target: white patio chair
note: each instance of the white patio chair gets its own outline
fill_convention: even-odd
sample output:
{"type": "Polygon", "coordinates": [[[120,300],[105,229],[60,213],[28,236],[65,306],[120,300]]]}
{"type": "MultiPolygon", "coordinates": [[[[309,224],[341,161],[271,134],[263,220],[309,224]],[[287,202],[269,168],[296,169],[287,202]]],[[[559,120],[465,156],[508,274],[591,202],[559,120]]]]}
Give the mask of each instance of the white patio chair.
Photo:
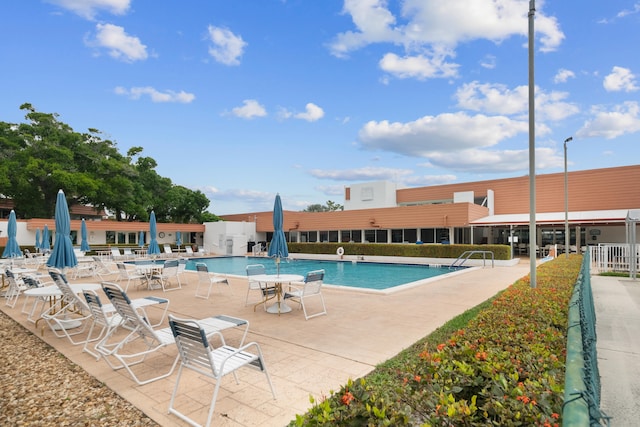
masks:
{"type": "Polygon", "coordinates": [[[177,259],[165,261],[163,268],[159,271],[156,272],[151,275],[151,280],[160,283],[161,286],[164,292],[174,290],[181,289],[181,283],[180,278],[178,274],[179,266],[179,262],[177,259]],[[175,280],[177,286],[173,287],[169,287],[175,280]]]}
{"type": "MultiPolygon", "coordinates": [[[[103,304],[95,291],[91,290],[83,290],[83,295],[93,319],[83,350],[98,359],[102,356],[96,350],[89,347],[90,343],[98,341],[102,339],[114,329],[120,326],[130,329],[124,322],[124,318],[119,314],[111,303],[103,304]],[[95,327],[99,327],[98,334],[94,336],[95,327]]],[[[131,300],[131,304],[141,315],[144,320],[152,327],[156,327],[163,323],[169,307],[169,300],[151,296],[131,300]],[[145,308],[154,306],[162,310],[159,318],[155,323],[151,323],[150,318],[145,308]],[[158,305],[164,305],[163,309],[158,305]]]]}
{"type": "Polygon", "coordinates": [[[124,257],[120,252],[119,248],[115,247],[114,248],[110,248],[111,253],[111,257],[113,261],[116,261],[124,259],[124,257]]]}
{"type": "Polygon", "coordinates": [[[293,283],[290,286],[290,290],[284,294],[284,299],[290,299],[296,302],[298,302],[303,310],[306,320],[318,316],[327,314],[326,307],[321,290],[325,272],[324,270],[316,270],[307,273],[304,282],[299,284],[293,283]],[[322,309],[314,314],[308,314],[307,306],[308,302],[305,301],[314,298],[319,299],[321,304],[322,309]]]}
{"type": "MultiPolygon", "coordinates": [[[[170,327],[155,330],[132,304],[126,293],[116,283],[102,282],[102,288],[129,330],[127,334],[116,334],[119,328],[112,328],[95,346],[96,351],[112,369],[117,370],[124,368],[138,385],[146,384],[171,375],[180,357],[176,357],[168,370],[158,374],[158,368],[154,367],[155,377],[142,379],[139,372],[135,373],[133,367],[144,362],[146,358],[161,349],[174,344],[175,340],[170,327]]],[[[204,328],[206,336],[211,336],[215,333],[229,328],[244,327],[244,332],[240,341],[241,347],[248,332],[249,324],[247,320],[225,315],[220,315],[200,320],[198,321],[204,328]]]]}
{"type": "Polygon", "coordinates": [[[186,255],[188,255],[193,256],[194,254],[192,247],[190,245],[186,245],[185,247],[185,251],[186,255]]]}
{"type": "Polygon", "coordinates": [[[214,284],[223,284],[230,285],[226,277],[213,274],[209,273],[207,265],[203,263],[196,263],[196,269],[198,277],[198,284],[196,290],[195,296],[201,298],[208,299],[210,295],[212,288],[214,284]],[[203,292],[206,288],[206,294],[200,293],[201,286],[203,288],[203,292]]]}
{"type": "Polygon", "coordinates": [[[123,256],[125,260],[131,260],[135,258],[131,248],[127,247],[125,248],[123,248],[123,256]]]}
{"type": "MultiPolygon", "coordinates": [[[[102,324],[101,320],[96,320],[92,311],[85,299],[76,294],[68,283],[65,276],[58,270],[51,268],[49,274],[64,296],[50,309],[43,313],[42,317],[57,337],[67,337],[73,345],[83,344],[97,340],[90,337],[95,323],[102,324]],[[71,322],[82,322],[81,326],[66,330],[71,322]],[[77,338],[86,331],[87,325],[91,325],[87,334],[77,338]]],[[[132,300],[131,304],[151,326],[158,326],[163,323],[167,313],[169,305],[168,299],[150,296],[132,300]],[[159,319],[153,323],[147,312],[148,307],[155,307],[160,311],[159,319]]],[[[113,304],[105,304],[102,308],[104,315],[109,318],[117,313],[113,304]]],[[[83,289],[82,293],[87,292],[83,289]]]]}
{"type": "Polygon", "coordinates": [[[118,272],[114,271],[111,267],[114,263],[106,263],[101,257],[97,256],[93,256],[94,263],[95,267],[94,273],[102,280],[104,280],[110,276],[118,272]]]}
{"type": "MultiPolygon", "coordinates": [[[[41,306],[39,315],[45,310],[46,304],[50,301],[50,297],[30,297],[26,293],[25,295],[22,310],[22,314],[28,314],[27,319],[32,322],[35,322],[35,314],[38,309],[38,306],[41,306]],[[30,298],[34,299],[31,309],[27,311],[27,305],[30,299],[30,298]]],[[[24,283],[28,289],[38,288],[55,284],[52,280],[42,281],[41,277],[33,275],[25,275],[23,278],[24,283]]]]}
{"type": "Polygon", "coordinates": [[[24,283],[22,279],[18,279],[11,270],[7,269],[5,272],[5,276],[9,283],[8,288],[5,292],[5,305],[14,308],[20,295],[27,287],[24,283]]]}
{"type": "Polygon", "coordinates": [[[246,272],[248,279],[248,284],[246,297],[245,302],[245,306],[249,305],[249,296],[252,291],[260,291],[261,301],[257,303],[253,302],[250,304],[258,304],[262,303],[266,310],[266,299],[268,291],[266,284],[252,279],[251,275],[252,276],[264,274],[267,272],[263,264],[252,264],[246,266],[246,272]]]}
{"type": "Polygon", "coordinates": [[[126,264],[121,262],[116,263],[118,270],[118,275],[117,282],[120,283],[126,280],[125,292],[127,292],[131,281],[139,281],[141,284],[146,277],[144,274],[139,273],[135,270],[135,266],[132,266],[132,268],[128,268],[126,264]]]}
{"type": "Polygon", "coordinates": [[[171,246],[167,244],[166,244],[163,246],[164,250],[164,254],[168,257],[173,257],[177,255],[174,253],[173,252],[171,246]]]}
{"type": "Polygon", "coordinates": [[[219,332],[215,333],[221,342],[221,346],[214,348],[208,339],[206,327],[198,321],[182,319],[170,315],[169,322],[179,353],[181,361],[172,395],[169,404],[169,413],[177,416],[191,425],[199,426],[199,423],[178,410],[175,406],[177,396],[184,369],[189,369],[200,375],[213,379],[215,383],[207,418],[204,426],[210,427],[223,376],[233,374],[236,384],[240,384],[236,371],[244,367],[256,369],[264,373],[274,399],[276,399],[276,394],[263,357],[259,344],[254,342],[236,348],[226,344],[223,335],[219,332]]]}

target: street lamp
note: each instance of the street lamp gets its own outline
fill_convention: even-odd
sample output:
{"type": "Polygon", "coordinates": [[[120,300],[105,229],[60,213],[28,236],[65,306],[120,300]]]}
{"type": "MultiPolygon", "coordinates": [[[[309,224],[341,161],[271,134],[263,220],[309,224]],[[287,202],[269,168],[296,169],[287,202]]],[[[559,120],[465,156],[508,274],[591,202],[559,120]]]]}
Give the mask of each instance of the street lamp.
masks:
{"type": "Polygon", "coordinates": [[[570,238],[569,233],[568,210],[568,185],[567,162],[567,143],[572,141],[573,137],[569,137],[564,140],[564,180],[565,202],[565,255],[567,259],[569,256],[570,238]]]}

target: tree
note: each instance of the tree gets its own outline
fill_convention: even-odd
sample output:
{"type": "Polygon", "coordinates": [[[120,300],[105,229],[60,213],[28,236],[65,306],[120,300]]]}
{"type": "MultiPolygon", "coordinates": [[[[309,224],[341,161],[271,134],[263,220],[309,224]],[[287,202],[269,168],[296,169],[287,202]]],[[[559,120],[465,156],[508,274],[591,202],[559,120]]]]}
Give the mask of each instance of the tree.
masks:
{"type": "Polygon", "coordinates": [[[103,138],[99,130],[91,128],[85,133],[77,133],[68,125],[58,120],[58,115],[38,112],[31,104],[25,103],[19,107],[25,111],[26,123],[17,124],[0,122],[0,195],[13,200],[15,209],[21,218],[51,218],[54,214],[56,196],[59,189],[64,189],[70,207],[74,204],[88,204],[114,213],[117,220],[136,221],[148,221],[150,210],[156,210],[158,222],[190,222],[201,221],[210,202],[203,193],[174,185],[169,178],[161,177],[156,171],[157,163],[153,158],[142,156],[143,147],[133,147],[124,155],[119,152],[114,142],[103,138]]]}
{"type": "Polygon", "coordinates": [[[316,204],[309,205],[306,209],[302,210],[305,212],[326,212],[331,211],[344,210],[343,206],[328,199],[326,205],[316,204]]]}

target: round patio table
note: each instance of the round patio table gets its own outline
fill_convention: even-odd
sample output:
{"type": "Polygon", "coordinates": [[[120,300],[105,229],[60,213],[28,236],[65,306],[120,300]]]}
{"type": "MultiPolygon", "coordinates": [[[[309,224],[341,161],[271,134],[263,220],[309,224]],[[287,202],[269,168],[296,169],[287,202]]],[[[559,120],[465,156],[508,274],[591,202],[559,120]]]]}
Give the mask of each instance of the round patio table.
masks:
{"type": "Polygon", "coordinates": [[[268,284],[267,288],[274,288],[274,295],[265,299],[264,302],[277,297],[277,301],[266,309],[267,313],[277,314],[289,312],[293,310],[282,300],[283,296],[283,284],[285,283],[300,282],[304,280],[304,276],[293,274],[262,274],[258,275],[252,275],[250,280],[268,284]]]}

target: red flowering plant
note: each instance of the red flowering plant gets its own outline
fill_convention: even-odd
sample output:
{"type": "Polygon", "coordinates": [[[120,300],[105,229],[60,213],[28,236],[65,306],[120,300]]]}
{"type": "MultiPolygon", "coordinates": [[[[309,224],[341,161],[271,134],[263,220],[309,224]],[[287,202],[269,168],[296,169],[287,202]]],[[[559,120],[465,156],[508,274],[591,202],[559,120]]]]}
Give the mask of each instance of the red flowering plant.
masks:
{"type": "Polygon", "coordinates": [[[372,381],[350,381],[336,393],[313,406],[307,414],[297,417],[292,426],[356,425],[375,426],[389,425],[452,426],[500,425],[547,426],[553,427],[560,424],[563,395],[568,305],[582,262],[582,256],[573,255],[544,263],[537,269],[537,288],[531,288],[528,276],[519,280],[474,314],[473,318],[452,333],[440,336],[436,342],[427,337],[426,344],[414,346],[410,357],[405,352],[399,360],[377,368],[379,375],[368,375],[372,381]]]}

